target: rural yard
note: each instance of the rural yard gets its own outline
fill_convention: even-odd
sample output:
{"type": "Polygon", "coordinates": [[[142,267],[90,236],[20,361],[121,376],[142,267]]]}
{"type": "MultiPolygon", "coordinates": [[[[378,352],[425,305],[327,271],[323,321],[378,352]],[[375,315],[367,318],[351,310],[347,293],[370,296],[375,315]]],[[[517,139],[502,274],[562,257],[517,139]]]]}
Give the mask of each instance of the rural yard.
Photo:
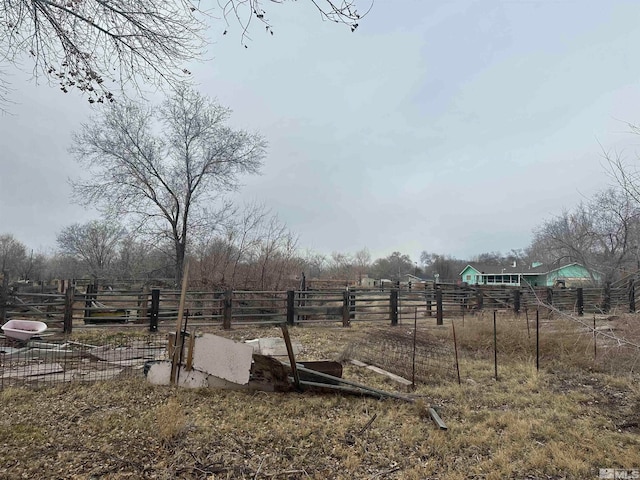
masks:
{"type": "MultiPolygon", "coordinates": [[[[493,348],[493,323],[490,315],[455,319],[460,378],[458,382],[450,318],[438,328],[432,320],[419,320],[416,338],[416,390],[412,390],[383,375],[350,362],[361,359],[411,379],[413,323],[394,327],[360,323],[351,327],[307,326],[290,328],[291,339],[301,346],[296,361],[337,360],[343,362],[344,378],[415,400],[379,399],[342,393],[238,391],[151,385],[139,369],[99,382],[41,382],[29,387],[5,385],[0,394],[0,478],[119,479],[123,478],[188,479],[581,479],[605,477],[611,469],[640,468],[640,394],[637,347],[618,345],[612,338],[599,338],[596,352],[592,337],[568,320],[544,318],[539,335],[539,372],[536,368],[535,330],[527,329],[523,316],[500,316],[497,323],[497,355],[493,348]],[[439,413],[448,430],[440,430],[427,413],[431,406],[439,413]]],[[[77,329],[70,341],[96,345],[140,339],[149,333],[106,329],[77,329]]],[[[600,320],[611,336],[632,344],[639,340],[637,318],[623,315],[600,320]]],[[[212,327],[206,331],[238,341],[282,335],[278,327],[251,327],[224,330],[212,327]]]]}

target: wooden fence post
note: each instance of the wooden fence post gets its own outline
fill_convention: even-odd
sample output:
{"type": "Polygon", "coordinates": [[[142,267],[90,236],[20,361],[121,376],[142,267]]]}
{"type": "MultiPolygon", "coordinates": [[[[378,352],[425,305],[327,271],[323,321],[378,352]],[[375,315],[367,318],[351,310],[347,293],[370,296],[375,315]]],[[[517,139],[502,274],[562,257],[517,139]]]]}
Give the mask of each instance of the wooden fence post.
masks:
{"type": "Polygon", "coordinates": [[[443,325],[443,296],[442,291],[443,290],[440,289],[436,290],[437,316],[437,325],[443,325]]]}
{"type": "Polygon", "coordinates": [[[548,305],[552,306],[553,304],[553,290],[551,287],[547,287],[546,292],[546,300],[548,305]]]}
{"type": "Polygon", "coordinates": [[[350,291],[346,290],[342,292],[343,296],[342,315],[342,321],[343,327],[348,327],[349,325],[349,292],[350,291]]]}
{"type": "Polygon", "coordinates": [[[149,315],[150,326],[149,329],[150,332],[157,332],[158,328],[159,311],[160,303],[160,289],[152,289],[151,294],[151,307],[149,315]]]}
{"type": "Polygon", "coordinates": [[[392,289],[390,293],[390,308],[391,326],[398,326],[398,297],[399,291],[396,289],[392,289]]]}
{"type": "Polygon", "coordinates": [[[516,315],[519,314],[521,305],[521,293],[520,291],[517,287],[513,292],[514,312],[516,315]]]}
{"type": "Polygon", "coordinates": [[[232,298],[233,294],[232,290],[226,290],[224,294],[223,319],[223,329],[227,330],[231,329],[232,311],[232,298]]]}
{"type": "Polygon", "coordinates": [[[629,284],[629,309],[630,313],[635,313],[636,311],[635,298],[635,279],[631,277],[629,284]]]}
{"type": "Polygon", "coordinates": [[[578,316],[583,316],[584,312],[584,300],[583,289],[582,287],[578,287],[576,291],[576,297],[577,312],[578,316]]]}
{"type": "Polygon", "coordinates": [[[74,303],[75,287],[71,287],[66,290],[65,295],[65,300],[63,322],[63,333],[68,334],[72,334],[73,322],[73,307],[74,303]]]}
{"type": "Polygon", "coordinates": [[[295,295],[295,291],[289,290],[291,291],[287,291],[286,308],[286,321],[288,325],[293,326],[294,324],[294,313],[295,295]]]}
{"type": "Polygon", "coordinates": [[[484,300],[483,295],[483,291],[479,288],[477,288],[476,293],[476,302],[477,310],[479,310],[479,311],[483,309],[484,300]]]}

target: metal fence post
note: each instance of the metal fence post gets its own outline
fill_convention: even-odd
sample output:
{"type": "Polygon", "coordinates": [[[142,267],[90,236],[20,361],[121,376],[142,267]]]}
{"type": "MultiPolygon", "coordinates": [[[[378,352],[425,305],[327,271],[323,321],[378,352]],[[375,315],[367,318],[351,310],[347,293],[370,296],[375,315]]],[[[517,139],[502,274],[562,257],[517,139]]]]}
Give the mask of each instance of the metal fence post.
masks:
{"type": "Polygon", "coordinates": [[[149,314],[149,319],[150,323],[149,330],[151,332],[157,332],[158,328],[159,311],[160,301],[160,289],[153,289],[151,293],[151,308],[149,314]]]}
{"type": "Polygon", "coordinates": [[[437,320],[436,324],[439,325],[443,325],[443,298],[442,289],[437,289],[436,292],[437,314],[437,320]]]}

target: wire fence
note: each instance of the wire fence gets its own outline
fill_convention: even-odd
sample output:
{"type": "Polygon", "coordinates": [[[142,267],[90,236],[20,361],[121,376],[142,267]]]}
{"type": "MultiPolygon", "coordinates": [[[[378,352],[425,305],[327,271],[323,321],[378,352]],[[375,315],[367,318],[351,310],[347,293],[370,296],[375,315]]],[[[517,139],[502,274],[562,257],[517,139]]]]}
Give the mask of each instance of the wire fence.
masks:
{"type": "Polygon", "coordinates": [[[88,382],[108,380],[123,376],[142,375],[146,362],[164,359],[166,354],[166,340],[150,336],[143,338],[121,338],[98,345],[88,344],[68,340],[48,341],[41,340],[19,341],[8,338],[0,338],[0,389],[21,385],[36,386],[73,382],[88,382]]]}

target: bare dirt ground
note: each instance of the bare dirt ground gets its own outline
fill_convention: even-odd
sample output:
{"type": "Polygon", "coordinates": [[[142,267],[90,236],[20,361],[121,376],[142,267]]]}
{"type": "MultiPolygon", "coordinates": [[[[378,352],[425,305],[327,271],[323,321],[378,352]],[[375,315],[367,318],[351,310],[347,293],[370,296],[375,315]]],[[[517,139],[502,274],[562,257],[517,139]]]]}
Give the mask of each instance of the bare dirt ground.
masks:
{"type": "MultiPolygon", "coordinates": [[[[498,380],[495,376],[491,318],[456,320],[461,385],[456,381],[455,358],[446,353],[447,378],[420,381],[412,394],[416,403],[332,394],[189,390],[149,385],[141,375],[91,384],[78,383],[32,388],[11,388],[0,391],[0,478],[120,479],[125,478],[192,479],[598,479],[598,468],[640,468],[640,390],[636,368],[639,349],[602,344],[594,360],[590,334],[567,333],[573,326],[546,324],[541,334],[540,372],[535,369],[535,340],[520,317],[498,321],[498,380]],[[425,413],[428,406],[435,406],[449,428],[441,432],[425,413]]],[[[342,359],[349,346],[391,326],[354,324],[351,328],[312,326],[290,328],[291,336],[302,344],[299,360],[342,359]]],[[[369,370],[344,363],[344,377],[387,391],[401,391],[394,382],[369,370]]],[[[213,332],[238,340],[281,335],[279,327],[255,327],[213,332]]],[[[629,315],[606,320],[621,338],[636,339],[640,318],[629,315]]],[[[429,320],[420,322],[419,332],[452,342],[451,320],[438,328],[429,320]]],[[[399,331],[412,338],[412,324],[393,328],[394,336],[399,331]]],[[[91,334],[79,332],[76,338],[85,342],[91,334]]]]}

